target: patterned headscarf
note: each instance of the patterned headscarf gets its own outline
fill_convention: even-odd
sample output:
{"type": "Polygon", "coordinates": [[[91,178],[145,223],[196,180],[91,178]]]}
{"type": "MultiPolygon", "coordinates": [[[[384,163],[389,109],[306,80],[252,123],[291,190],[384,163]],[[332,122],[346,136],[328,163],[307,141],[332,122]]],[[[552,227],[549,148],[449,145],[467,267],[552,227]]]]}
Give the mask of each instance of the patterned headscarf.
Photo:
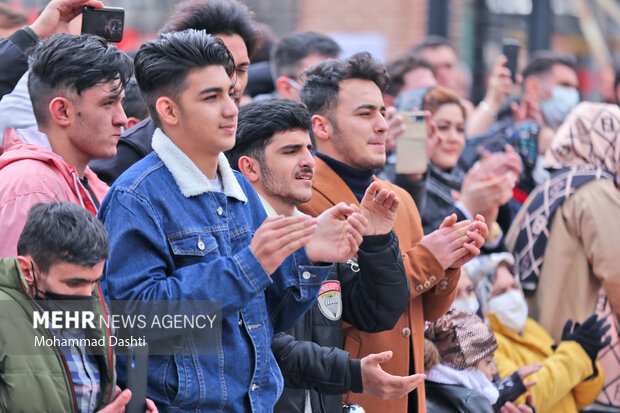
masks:
{"type": "Polygon", "coordinates": [[[546,168],[560,169],[580,165],[588,165],[600,168],[615,175],[620,165],[620,120],[620,106],[613,104],[583,102],[574,108],[557,131],[545,158],[545,164],[546,168]]]}
{"type": "Polygon", "coordinates": [[[489,328],[477,315],[462,309],[453,307],[442,317],[429,325],[425,331],[425,337],[434,343],[440,354],[443,364],[459,370],[474,366],[482,359],[492,354],[497,349],[498,345],[493,333],[489,328]]]}
{"type": "Polygon", "coordinates": [[[556,169],[550,180],[535,189],[532,193],[526,210],[520,212],[513,224],[519,226],[519,232],[513,252],[515,259],[515,272],[520,279],[524,290],[533,292],[537,287],[553,215],[557,208],[573,193],[581,186],[595,179],[604,179],[617,180],[616,174],[620,165],[620,108],[616,105],[587,102],[583,102],[574,108],[558,130],[547,153],[545,161],[546,167],[556,169]]]}

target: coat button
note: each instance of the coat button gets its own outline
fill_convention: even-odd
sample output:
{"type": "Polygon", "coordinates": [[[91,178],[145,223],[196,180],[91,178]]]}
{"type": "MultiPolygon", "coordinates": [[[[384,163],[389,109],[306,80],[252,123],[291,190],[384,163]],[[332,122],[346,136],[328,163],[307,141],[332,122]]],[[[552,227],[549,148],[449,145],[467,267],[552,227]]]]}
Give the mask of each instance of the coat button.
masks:
{"type": "Polygon", "coordinates": [[[203,241],[202,241],[200,237],[198,239],[197,245],[198,249],[202,251],[203,250],[205,249],[205,245],[203,241]]]}
{"type": "Polygon", "coordinates": [[[302,277],[306,280],[310,279],[311,277],[311,276],[310,272],[306,271],[305,270],[302,274],[302,277]]]}
{"type": "Polygon", "coordinates": [[[416,291],[419,292],[421,292],[423,290],[423,286],[421,285],[417,285],[416,287],[416,291]]]}
{"type": "Polygon", "coordinates": [[[223,213],[223,209],[220,205],[220,207],[218,207],[216,211],[219,216],[220,214],[220,217],[223,213]]]}
{"type": "Polygon", "coordinates": [[[435,283],[437,280],[437,278],[433,275],[429,277],[429,281],[432,283],[435,283]]]}
{"type": "Polygon", "coordinates": [[[410,337],[411,333],[411,331],[409,327],[406,327],[402,329],[402,333],[403,337],[407,338],[410,337]]]}
{"type": "Polygon", "coordinates": [[[253,392],[254,391],[258,389],[260,387],[256,384],[254,382],[251,386],[250,390],[253,392]]]}
{"type": "Polygon", "coordinates": [[[427,280],[424,284],[424,288],[429,288],[431,284],[431,282],[427,280]]]}

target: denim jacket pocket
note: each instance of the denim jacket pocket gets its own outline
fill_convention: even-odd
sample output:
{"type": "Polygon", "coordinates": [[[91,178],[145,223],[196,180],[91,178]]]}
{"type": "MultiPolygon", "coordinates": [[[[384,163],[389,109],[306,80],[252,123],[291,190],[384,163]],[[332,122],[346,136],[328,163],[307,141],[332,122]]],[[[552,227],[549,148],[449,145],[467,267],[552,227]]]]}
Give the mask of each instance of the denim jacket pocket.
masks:
{"type": "Polygon", "coordinates": [[[182,348],[176,347],[172,350],[174,354],[170,356],[166,365],[163,377],[164,377],[163,387],[165,395],[171,406],[180,407],[183,405],[186,391],[186,382],[187,378],[185,366],[185,359],[182,348]]]}
{"type": "Polygon", "coordinates": [[[183,231],[170,234],[167,237],[177,267],[182,267],[194,264],[200,262],[209,261],[220,256],[216,239],[206,231],[183,231]]]}

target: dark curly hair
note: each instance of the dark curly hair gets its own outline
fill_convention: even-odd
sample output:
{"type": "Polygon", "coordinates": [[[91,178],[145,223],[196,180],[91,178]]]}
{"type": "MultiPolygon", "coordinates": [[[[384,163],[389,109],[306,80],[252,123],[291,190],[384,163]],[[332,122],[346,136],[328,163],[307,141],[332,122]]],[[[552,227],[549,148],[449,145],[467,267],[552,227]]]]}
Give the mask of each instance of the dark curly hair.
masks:
{"type": "Polygon", "coordinates": [[[305,81],[300,92],[301,99],[308,109],[311,115],[316,114],[326,114],[337,102],[339,90],[339,83],[348,79],[356,79],[373,81],[383,93],[388,87],[390,78],[385,65],[381,62],[372,58],[368,52],[360,52],[346,59],[328,59],[304,71],[305,81]]]}

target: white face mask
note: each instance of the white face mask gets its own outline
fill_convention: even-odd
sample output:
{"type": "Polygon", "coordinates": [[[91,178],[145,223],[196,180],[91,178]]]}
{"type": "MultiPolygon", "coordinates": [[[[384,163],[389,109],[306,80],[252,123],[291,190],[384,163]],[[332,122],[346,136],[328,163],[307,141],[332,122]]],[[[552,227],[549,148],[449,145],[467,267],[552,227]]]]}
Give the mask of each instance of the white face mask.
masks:
{"type": "Polygon", "coordinates": [[[508,292],[495,296],[489,300],[488,312],[496,315],[501,324],[502,324],[515,333],[520,333],[523,329],[526,323],[528,312],[527,304],[522,291],[517,289],[513,289],[508,292]]]}
{"type": "Polygon", "coordinates": [[[475,297],[469,297],[471,298],[463,299],[458,299],[453,301],[452,307],[460,308],[468,311],[472,313],[476,314],[478,310],[480,305],[478,299],[475,297]]]}
{"type": "Polygon", "coordinates": [[[572,87],[560,86],[556,86],[552,88],[550,98],[541,104],[541,110],[548,124],[555,128],[559,126],[574,107],[578,104],[580,99],[578,90],[572,87]]]}

